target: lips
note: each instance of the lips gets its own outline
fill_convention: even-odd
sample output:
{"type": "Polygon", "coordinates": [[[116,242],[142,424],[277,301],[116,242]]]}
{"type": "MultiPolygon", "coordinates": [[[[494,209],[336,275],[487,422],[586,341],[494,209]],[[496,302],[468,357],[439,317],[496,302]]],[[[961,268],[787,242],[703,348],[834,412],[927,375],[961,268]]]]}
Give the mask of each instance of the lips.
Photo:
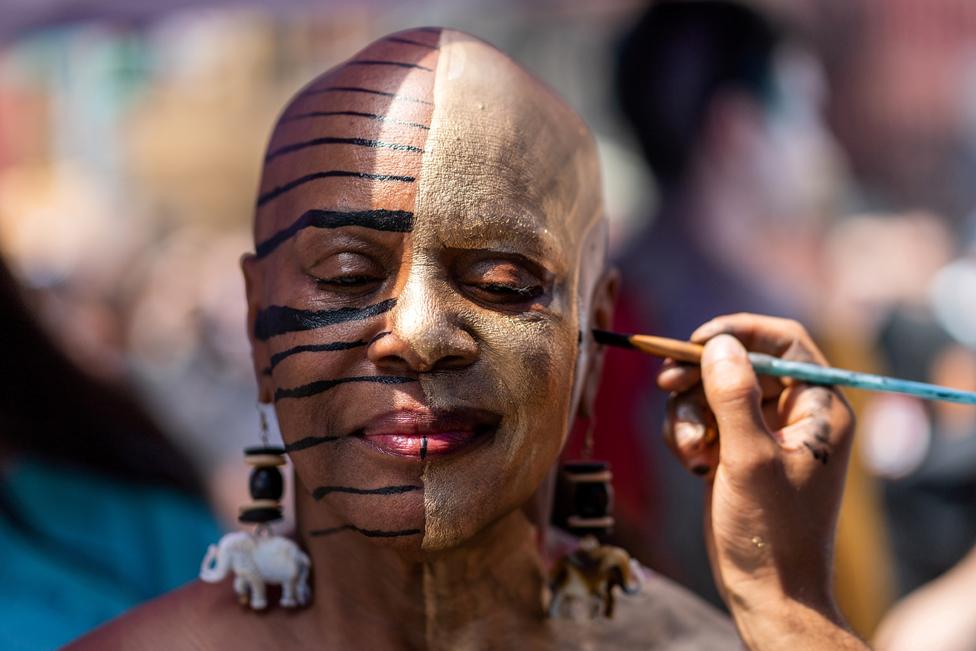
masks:
{"type": "Polygon", "coordinates": [[[464,408],[436,412],[427,410],[401,410],[387,413],[371,420],[360,431],[358,435],[364,442],[387,454],[424,460],[458,452],[489,436],[496,431],[501,418],[498,414],[481,409],[464,408]]]}

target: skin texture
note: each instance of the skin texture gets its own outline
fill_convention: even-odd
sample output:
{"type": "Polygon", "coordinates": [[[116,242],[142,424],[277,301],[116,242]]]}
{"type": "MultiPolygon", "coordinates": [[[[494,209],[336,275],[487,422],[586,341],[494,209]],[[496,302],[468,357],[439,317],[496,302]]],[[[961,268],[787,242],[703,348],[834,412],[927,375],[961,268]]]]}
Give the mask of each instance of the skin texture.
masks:
{"type": "MultiPolygon", "coordinates": [[[[585,625],[545,619],[546,525],[553,467],[575,414],[586,415],[595,398],[603,356],[587,332],[610,327],[617,277],[605,269],[606,232],[594,142],[579,118],[549,91],[492,46],[459,32],[421,28],[383,38],[306,86],[286,108],[269,144],[255,222],[256,254],[244,257],[251,339],[260,400],[273,403],[295,468],[298,537],[314,563],[313,605],[297,613],[274,609],[260,616],[236,606],[229,585],[190,584],[82,640],[77,648],[157,648],[161,638],[174,648],[574,648],[735,648],[735,634],[725,618],[661,577],[651,576],[643,595],[619,599],[614,618],[585,625]]],[[[748,507],[764,536],[784,517],[790,526],[811,506],[825,514],[796,555],[829,562],[830,521],[841,489],[836,474],[810,469],[809,478],[824,488],[768,515],[750,501],[766,495],[775,477],[744,484],[743,494],[718,486],[725,468],[741,482],[758,425],[737,416],[746,408],[715,387],[734,386],[747,398],[756,379],[740,366],[706,366],[702,378],[721,435],[730,437],[718,460],[713,501],[748,507]]],[[[811,629],[833,649],[838,624],[824,615],[822,601],[797,602],[783,597],[776,562],[753,583],[736,576],[742,532],[717,535],[726,526],[717,518],[709,524],[717,576],[727,590],[736,619],[755,648],[782,648],[779,631],[761,624],[789,620],[799,636],[811,629]]],[[[812,413],[839,437],[830,445],[844,450],[849,421],[822,405],[812,413]]],[[[758,337],[780,334],[773,323],[749,316],[739,325],[758,337]]],[[[676,382],[694,386],[679,368],[676,382]]],[[[779,453],[765,449],[764,463],[779,453]]]]}

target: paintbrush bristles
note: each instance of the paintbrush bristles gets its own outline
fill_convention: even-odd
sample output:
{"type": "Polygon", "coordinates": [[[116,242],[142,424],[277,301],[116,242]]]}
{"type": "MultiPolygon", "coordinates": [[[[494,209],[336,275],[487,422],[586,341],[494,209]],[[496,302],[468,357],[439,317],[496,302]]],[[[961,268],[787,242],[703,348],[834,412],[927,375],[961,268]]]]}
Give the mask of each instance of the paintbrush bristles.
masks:
{"type": "Polygon", "coordinates": [[[682,362],[700,364],[703,346],[698,344],[668,338],[646,335],[632,335],[627,338],[633,346],[643,352],[660,357],[669,357],[682,362]]]}

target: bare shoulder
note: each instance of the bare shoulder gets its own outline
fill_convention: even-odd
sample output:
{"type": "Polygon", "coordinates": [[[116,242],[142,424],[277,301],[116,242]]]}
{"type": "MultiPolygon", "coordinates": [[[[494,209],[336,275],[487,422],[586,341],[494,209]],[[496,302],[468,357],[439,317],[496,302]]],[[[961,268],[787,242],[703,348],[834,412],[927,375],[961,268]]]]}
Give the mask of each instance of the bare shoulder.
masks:
{"type": "Polygon", "coordinates": [[[245,612],[235,601],[228,585],[195,581],[135,608],[70,644],[66,649],[74,651],[126,649],[134,651],[165,648],[203,650],[226,648],[229,641],[248,636],[253,641],[255,635],[260,638],[267,634],[254,623],[264,617],[245,612]]]}
{"type": "MultiPolygon", "coordinates": [[[[673,651],[744,649],[733,624],[727,616],[683,587],[656,573],[645,569],[645,581],[642,591],[636,595],[619,595],[613,619],[569,625],[568,630],[561,631],[563,640],[567,632],[576,643],[587,639],[590,647],[604,649],[666,649],[673,651]]],[[[576,646],[566,643],[565,648],[576,646]]]]}

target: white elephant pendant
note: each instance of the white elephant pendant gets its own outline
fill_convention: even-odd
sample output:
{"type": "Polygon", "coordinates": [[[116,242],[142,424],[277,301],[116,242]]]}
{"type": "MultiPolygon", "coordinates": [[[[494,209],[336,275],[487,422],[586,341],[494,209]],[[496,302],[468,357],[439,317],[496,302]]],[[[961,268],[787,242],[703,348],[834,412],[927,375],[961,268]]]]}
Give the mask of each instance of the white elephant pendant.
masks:
{"type": "Polygon", "coordinates": [[[224,580],[231,569],[235,574],[234,589],[241,604],[249,605],[252,609],[261,610],[267,607],[266,584],[280,584],[282,588],[280,603],[281,607],[290,608],[305,605],[310,597],[308,582],[310,559],[291,539],[272,535],[256,535],[246,532],[233,532],[223,536],[217,545],[210,545],[201,565],[200,579],[211,584],[224,580]]]}

